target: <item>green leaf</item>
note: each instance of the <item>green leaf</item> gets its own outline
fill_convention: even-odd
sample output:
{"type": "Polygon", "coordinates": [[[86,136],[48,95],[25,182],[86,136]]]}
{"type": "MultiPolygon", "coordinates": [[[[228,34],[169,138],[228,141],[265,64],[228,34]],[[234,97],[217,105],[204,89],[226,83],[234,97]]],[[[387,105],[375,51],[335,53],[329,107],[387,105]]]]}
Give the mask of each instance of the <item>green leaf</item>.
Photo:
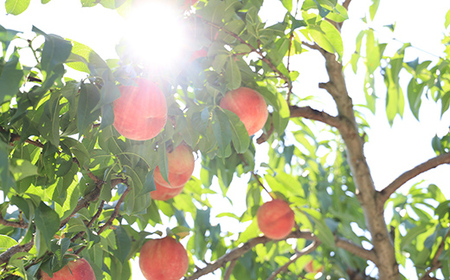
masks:
{"type": "Polygon", "coordinates": [[[0,252],[3,252],[12,247],[18,244],[18,242],[12,238],[8,236],[4,235],[0,235],[0,252]]]}
{"type": "Polygon", "coordinates": [[[326,21],[321,21],[320,26],[309,26],[306,31],[313,39],[317,44],[328,52],[333,53],[338,53],[339,57],[342,57],[343,53],[343,44],[341,36],[339,32],[330,22],[326,21]]]}
{"type": "Polygon", "coordinates": [[[9,155],[8,148],[9,150],[9,145],[0,140],[0,184],[2,191],[6,194],[8,194],[11,187],[15,186],[14,185],[13,177],[11,176],[9,168],[9,155]]]}
{"type": "Polygon", "coordinates": [[[228,59],[226,66],[226,75],[227,87],[229,90],[233,90],[239,88],[241,85],[242,80],[241,73],[241,72],[237,63],[234,58],[234,57],[230,56],[228,59]]]}
{"type": "MultiPolygon", "coordinates": [[[[412,112],[416,119],[419,120],[419,111],[421,104],[422,96],[426,83],[418,84],[416,79],[414,78],[413,77],[408,85],[407,92],[409,105],[412,112]]],[[[442,104],[444,105],[444,97],[443,100],[442,104]]]]}
{"type": "Polygon", "coordinates": [[[72,43],[57,35],[51,34],[47,34],[43,32],[34,26],[32,31],[45,37],[45,41],[44,46],[42,52],[41,65],[42,69],[47,73],[47,77],[54,70],[56,66],[65,62],[68,58],[71,53],[72,47],[72,43]]]}
{"type": "Polygon", "coordinates": [[[292,12],[293,5],[293,1],[291,0],[281,0],[282,3],[285,8],[290,12],[292,12]]]}
{"type": "Polygon", "coordinates": [[[82,7],[93,7],[97,5],[98,4],[98,0],[81,0],[82,7]]]}
{"type": "Polygon", "coordinates": [[[367,34],[366,43],[366,63],[368,71],[371,74],[380,66],[381,56],[377,41],[375,39],[373,30],[369,30],[366,34],[367,34]]]}
{"type": "Polygon", "coordinates": [[[241,154],[245,152],[248,148],[250,143],[250,138],[246,129],[244,125],[240,120],[238,116],[232,112],[227,110],[224,110],[224,111],[228,118],[230,124],[231,136],[231,140],[236,151],[236,152],[241,154]]]}
{"type": "Polygon", "coordinates": [[[334,247],[334,243],[335,243],[333,234],[326,224],[322,217],[321,213],[313,209],[306,208],[302,208],[301,210],[307,213],[310,220],[314,222],[314,232],[324,244],[328,245],[326,246],[334,247]]]}
{"type": "Polygon", "coordinates": [[[49,249],[51,246],[51,240],[55,234],[59,230],[60,222],[59,215],[55,211],[45,204],[46,203],[41,202],[35,212],[35,223],[36,227],[40,232],[45,244],[49,249]]]}
{"type": "Polygon", "coordinates": [[[372,21],[373,21],[373,20],[375,16],[379,6],[380,0],[372,0],[372,4],[369,9],[370,11],[370,17],[372,21]]]}
{"type": "Polygon", "coordinates": [[[106,81],[104,85],[102,87],[100,91],[100,99],[96,106],[93,109],[93,111],[97,110],[104,106],[105,105],[110,104],[115,100],[121,96],[121,95],[120,91],[118,87],[114,82],[110,81],[106,81]]]}
{"type": "Polygon", "coordinates": [[[217,108],[214,111],[212,119],[212,124],[213,132],[218,144],[220,149],[223,151],[225,151],[227,147],[230,143],[231,142],[232,134],[231,130],[230,123],[227,116],[221,109],[217,108]]]}
{"type": "Polygon", "coordinates": [[[9,100],[18,93],[21,85],[24,73],[21,66],[19,62],[19,58],[17,55],[13,55],[9,61],[5,63],[1,69],[1,63],[0,66],[0,104],[5,101],[9,100]]]}
{"type": "Polygon", "coordinates": [[[43,4],[46,4],[50,2],[52,0],[41,0],[42,5],[43,4]]]}
{"type": "Polygon", "coordinates": [[[450,24],[450,10],[446,13],[445,20],[445,28],[449,28],[448,27],[450,24]]]}
{"type": "Polygon", "coordinates": [[[131,245],[131,240],[126,231],[123,227],[117,227],[115,231],[114,230],[116,237],[116,244],[117,248],[114,252],[114,256],[120,260],[123,263],[128,260],[128,255],[130,251],[131,245]]]}
{"type": "Polygon", "coordinates": [[[6,29],[2,26],[0,24],[0,42],[2,42],[3,48],[3,56],[5,56],[5,53],[9,46],[11,42],[16,36],[19,32],[14,30],[6,29]]]}
{"type": "Polygon", "coordinates": [[[78,122],[77,124],[80,135],[86,133],[89,127],[91,127],[93,123],[97,120],[100,115],[100,110],[93,110],[99,102],[100,98],[100,93],[97,87],[92,84],[81,84],[80,95],[77,108],[78,122]]]}
{"type": "Polygon", "coordinates": [[[110,76],[112,75],[109,67],[105,61],[94,51],[89,47],[76,41],[72,41],[73,47],[70,55],[66,62],[66,65],[76,70],[92,74],[97,76],[104,77],[105,71],[110,76]]]}
{"type": "Polygon", "coordinates": [[[10,163],[11,163],[9,167],[10,170],[13,175],[15,180],[18,181],[30,176],[33,176],[38,174],[38,170],[37,166],[33,165],[30,161],[22,159],[12,159],[10,163]]]}
{"type": "Polygon", "coordinates": [[[25,11],[28,7],[30,3],[30,0],[6,0],[5,4],[6,12],[9,14],[18,15],[25,11]]]}

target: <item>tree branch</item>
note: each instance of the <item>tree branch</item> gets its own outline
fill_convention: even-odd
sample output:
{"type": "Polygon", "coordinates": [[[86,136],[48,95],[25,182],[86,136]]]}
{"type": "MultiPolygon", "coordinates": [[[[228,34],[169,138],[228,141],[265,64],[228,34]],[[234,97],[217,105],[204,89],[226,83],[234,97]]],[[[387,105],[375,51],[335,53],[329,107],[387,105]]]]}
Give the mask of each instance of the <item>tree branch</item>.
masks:
{"type": "Polygon", "coordinates": [[[289,266],[302,256],[310,253],[314,251],[321,243],[319,242],[313,242],[308,246],[304,248],[300,251],[298,251],[292,256],[288,262],[279,268],[270,275],[271,276],[266,279],[269,280],[274,280],[277,276],[279,274],[287,270],[289,266]]]}
{"type": "Polygon", "coordinates": [[[33,247],[34,243],[34,241],[31,241],[23,245],[17,245],[10,248],[6,251],[4,253],[0,254],[0,266],[8,262],[11,257],[17,253],[22,252],[28,252],[33,247]]]}
{"type": "Polygon", "coordinates": [[[333,127],[339,128],[342,124],[341,125],[341,120],[337,117],[332,116],[325,112],[314,109],[309,106],[303,107],[291,106],[289,107],[290,111],[290,118],[301,117],[309,119],[314,120],[320,121],[333,127]]]}
{"type": "Polygon", "coordinates": [[[17,228],[21,228],[24,229],[28,228],[28,224],[23,222],[23,221],[16,222],[5,220],[1,212],[0,213],[0,224],[4,225],[5,226],[17,228]]]}
{"type": "Polygon", "coordinates": [[[319,84],[319,87],[325,89],[333,98],[337,106],[338,114],[341,124],[338,129],[343,139],[347,149],[347,159],[354,181],[356,189],[356,195],[361,205],[374,248],[373,250],[376,254],[377,265],[379,270],[379,278],[385,280],[396,280],[400,279],[400,275],[395,255],[395,248],[391,241],[383,213],[383,207],[377,198],[379,194],[376,190],[372,177],[364,152],[364,142],[359,133],[352,101],[348,93],[344,76],[342,64],[338,61],[335,54],[327,52],[315,45],[304,43],[309,47],[319,50],[325,59],[326,63],[325,65],[329,78],[328,82],[319,84]]]}
{"type": "Polygon", "coordinates": [[[233,271],[234,268],[236,264],[237,259],[235,259],[231,261],[224,274],[223,280],[229,280],[233,271]]]}
{"type": "MultiPolygon", "coordinates": [[[[222,267],[226,266],[227,263],[231,261],[236,260],[254,247],[260,244],[265,244],[269,242],[278,242],[282,240],[273,240],[263,236],[262,236],[251,239],[235,248],[205,267],[196,271],[195,273],[190,276],[185,278],[184,280],[193,280],[210,273],[222,267]]],[[[335,237],[336,246],[344,249],[358,256],[372,261],[376,263],[376,256],[374,252],[365,249],[345,239],[339,237],[335,237]]],[[[311,240],[320,245],[321,242],[318,237],[309,231],[296,230],[290,233],[284,240],[291,238],[311,240]]]]}
{"type": "Polygon", "coordinates": [[[254,46],[247,42],[243,39],[237,34],[228,30],[225,28],[207,20],[200,18],[202,21],[211,26],[228,34],[233,37],[239,41],[243,44],[247,45],[251,50],[251,52],[254,52],[258,54],[263,62],[264,62],[270,67],[272,71],[278,74],[280,78],[284,80],[290,90],[292,87],[292,82],[290,78],[285,75],[265,56],[261,50],[255,48],[254,46]]]}
{"type": "Polygon", "coordinates": [[[438,249],[435,254],[431,262],[431,267],[428,269],[427,270],[425,274],[421,279],[422,280],[431,279],[435,279],[429,274],[441,267],[442,264],[441,263],[439,260],[439,258],[443,251],[445,247],[445,244],[450,235],[450,230],[448,230],[446,235],[444,237],[439,245],[438,249]]]}
{"type": "Polygon", "coordinates": [[[405,172],[398,177],[385,188],[380,191],[380,195],[379,197],[381,206],[389,199],[392,194],[404,184],[411,179],[431,169],[435,168],[440,165],[445,164],[450,164],[450,153],[446,153],[432,158],[425,162],[416,166],[408,171],[405,172]]]}

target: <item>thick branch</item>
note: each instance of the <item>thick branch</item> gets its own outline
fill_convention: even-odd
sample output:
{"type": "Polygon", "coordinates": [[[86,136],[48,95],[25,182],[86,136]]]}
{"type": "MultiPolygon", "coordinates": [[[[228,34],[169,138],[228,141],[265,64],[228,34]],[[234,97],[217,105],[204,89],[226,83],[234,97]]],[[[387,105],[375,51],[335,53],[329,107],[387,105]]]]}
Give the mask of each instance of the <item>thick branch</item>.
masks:
{"type": "Polygon", "coordinates": [[[352,101],[348,93],[344,76],[342,64],[336,59],[336,55],[322,50],[321,52],[326,61],[326,69],[329,77],[329,81],[325,83],[321,83],[319,87],[327,90],[334,100],[337,106],[339,118],[343,124],[338,128],[347,148],[347,158],[356,187],[356,194],[361,205],[367,226],[372,238],[373,249],[377,256],[376,258],[379,271],[379,278],[385,280],[396,280],[400,279],[400,274],[398,268],[398,264],[395,257],[395,248],[390,238],[386,223],[384,219],[383,208],[376,196],[380,194],[376,191],[370,170],[363,149],[364,142],[359,133],[352,101]]]}
{"type": "Polygon", "coordinates": [[[413,178],[431,169],[435,168],[440,165],[445,164],[450,164],[450,153],[446,153],[435,157],[407,171],[402,174],[391,183],[387,187],[380,191],[380,203],[383,205],[395,191],[408,181],[413,178]]]}
{"type": "Polygon", "coordinates": [[[313,242],[308,246],[297,252],[292,256],[288,262],[273,272],[267,280],[274,280],[277,276],[279,274],[287,270],[289,266],[302,256],[310,253],[314,251],[320,244],[320,242],[313,242]]]}
{"type": "Polygon", "coordinates": [[[341,120],[337,117],[332,116],[325,112],[321,111],[319,111],[308,106],[304,107],[290,106],[290,118],[302,117],[305,118],[322,122],[331,126],[338,128],[342,125],[341,120]]]}

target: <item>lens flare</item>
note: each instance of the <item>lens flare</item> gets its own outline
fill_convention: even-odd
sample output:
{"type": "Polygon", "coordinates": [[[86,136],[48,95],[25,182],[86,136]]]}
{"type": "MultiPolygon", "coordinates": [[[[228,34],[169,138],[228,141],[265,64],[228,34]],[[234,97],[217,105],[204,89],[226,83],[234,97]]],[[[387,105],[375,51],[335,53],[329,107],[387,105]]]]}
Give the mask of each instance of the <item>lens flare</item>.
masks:
{"type": "Polygon", "coordinates": [[[183,22],[183,16],[177,7],[170,5],[170,1],[149,1],[148,3],[144,3],[132,8],[127,16],[125,41],[129,47],[130,55],[148,68],[158,71],[162,70],[166,71],[177,66],[184,59],[186,46],[186,31],[183,22]]]}

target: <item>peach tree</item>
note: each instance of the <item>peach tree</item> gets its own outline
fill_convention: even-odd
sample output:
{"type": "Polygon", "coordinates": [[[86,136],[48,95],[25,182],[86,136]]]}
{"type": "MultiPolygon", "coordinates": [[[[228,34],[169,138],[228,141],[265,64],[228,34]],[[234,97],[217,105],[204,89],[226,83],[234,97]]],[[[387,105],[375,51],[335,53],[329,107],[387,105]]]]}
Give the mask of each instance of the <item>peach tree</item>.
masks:
{"type": "MultiPolygon", "coordinates": [[[[406,171],[386,186],[375,186],[364,149],[370,124],[364,117],[369,114],[383,115],[391,124],[408,109],[419,121],[422,99],[427,98],[442,104],[441,115],[448,110],[450,103],[450,36],[448,32],[450,13],[446,17],[443,41],[446,53],[436,61],[405,59],[405,52],[413,46],[406,43],[392,52],[389,43],[380,42],[374,29],[364,26],[350,44],[343,41],[353,3],[349,0],[279,0],[284,8],[283,20],[273,24],[264,23],[259,16],[264,0],[216,0],[182,1],[164,1],[174,7],[190,40],[176,68],[160,69],[132,52],[133,45],[124,40],[117,47],[117,58],[104,58],[82,42],[66,39],[70,34],[51,34],[37,28],[19,31],[0,26],[0,195],[0,275],[2,279],[39,279],[41,270],[51,274],[78,256],[88,261],[98,279],[132,279],[132,263],[147,239],[157,239],[164,227],[186,246],[190,263],[184,279],[196,279],[212,273],[224,279],[422,279],[450,279],[450,202],[437,186],[415,178],[434,167],[450,164],[449,135],[429,139],[436,156],[406,171]],[[123,97],[121,87],[133,85],[141,77],[156,83],[164,95],[168,119],[159,133],[151,139],[128,140],[115,129],[115,101],[123,97]],[[267,105],[268,116],[260,131],[250,136],[238,115],[221,107],[220,103],[225,94],[242,87],[249,88],[260,93],[267,105]],[[196,158],[197,170],[179,193],[167,200],[152,199],[156,171],[166,182],[170,176],[169,154],[182,144],[192,150],[196,158]],[[295,223],[288,235],[277,241],[264,236],[258,227],[257,211],[264,202],[275,198],[288,202],[295,215],[295,223]],[[298,79],[302,72],[292,60],[315,55],[316,63],[310,68],[323,68],[327,75],[312,93],[302,93],[298,79]],[[236,214],[232,208],[211,203],[214,194],[230,199],[231,205],[239,204],[228,191],[236,183],[242,190],[245,211],[236,214]],[[365,101],[354,105],[343,70],[359,73],[364,85],[356,94],[365,101]],[[385,107],[375,112],[375,77],[387,85],[377,95],[386,96],[385,107]],[[356,42],[356,49],[351,53],[343,47],[356,42]],[[412,187],[398,191],[401,186],[413,182],[412,187]],[[314,100],[323,100],[321,108],[314,100]]],[[[126,0],[81,0],[82,7],[102,6],[123,14],[146,1],[126,0]]],[[[5,0],[5,7],[8,14],[19,15],[27,9],[31,0],[5,0]]],[[[152,114],[139,104],[135,104],[134,121],[127,122],[136,129],[144,128],[139,115],[152,114]]],[[[380,0],[372,0],[361,22],[373,22],[380,0]]],[[[247,101],[239,111],[251,110],[254,103],[247,101]]],[[[402,160],[385,155],[387,161],[402,160]]]]}

